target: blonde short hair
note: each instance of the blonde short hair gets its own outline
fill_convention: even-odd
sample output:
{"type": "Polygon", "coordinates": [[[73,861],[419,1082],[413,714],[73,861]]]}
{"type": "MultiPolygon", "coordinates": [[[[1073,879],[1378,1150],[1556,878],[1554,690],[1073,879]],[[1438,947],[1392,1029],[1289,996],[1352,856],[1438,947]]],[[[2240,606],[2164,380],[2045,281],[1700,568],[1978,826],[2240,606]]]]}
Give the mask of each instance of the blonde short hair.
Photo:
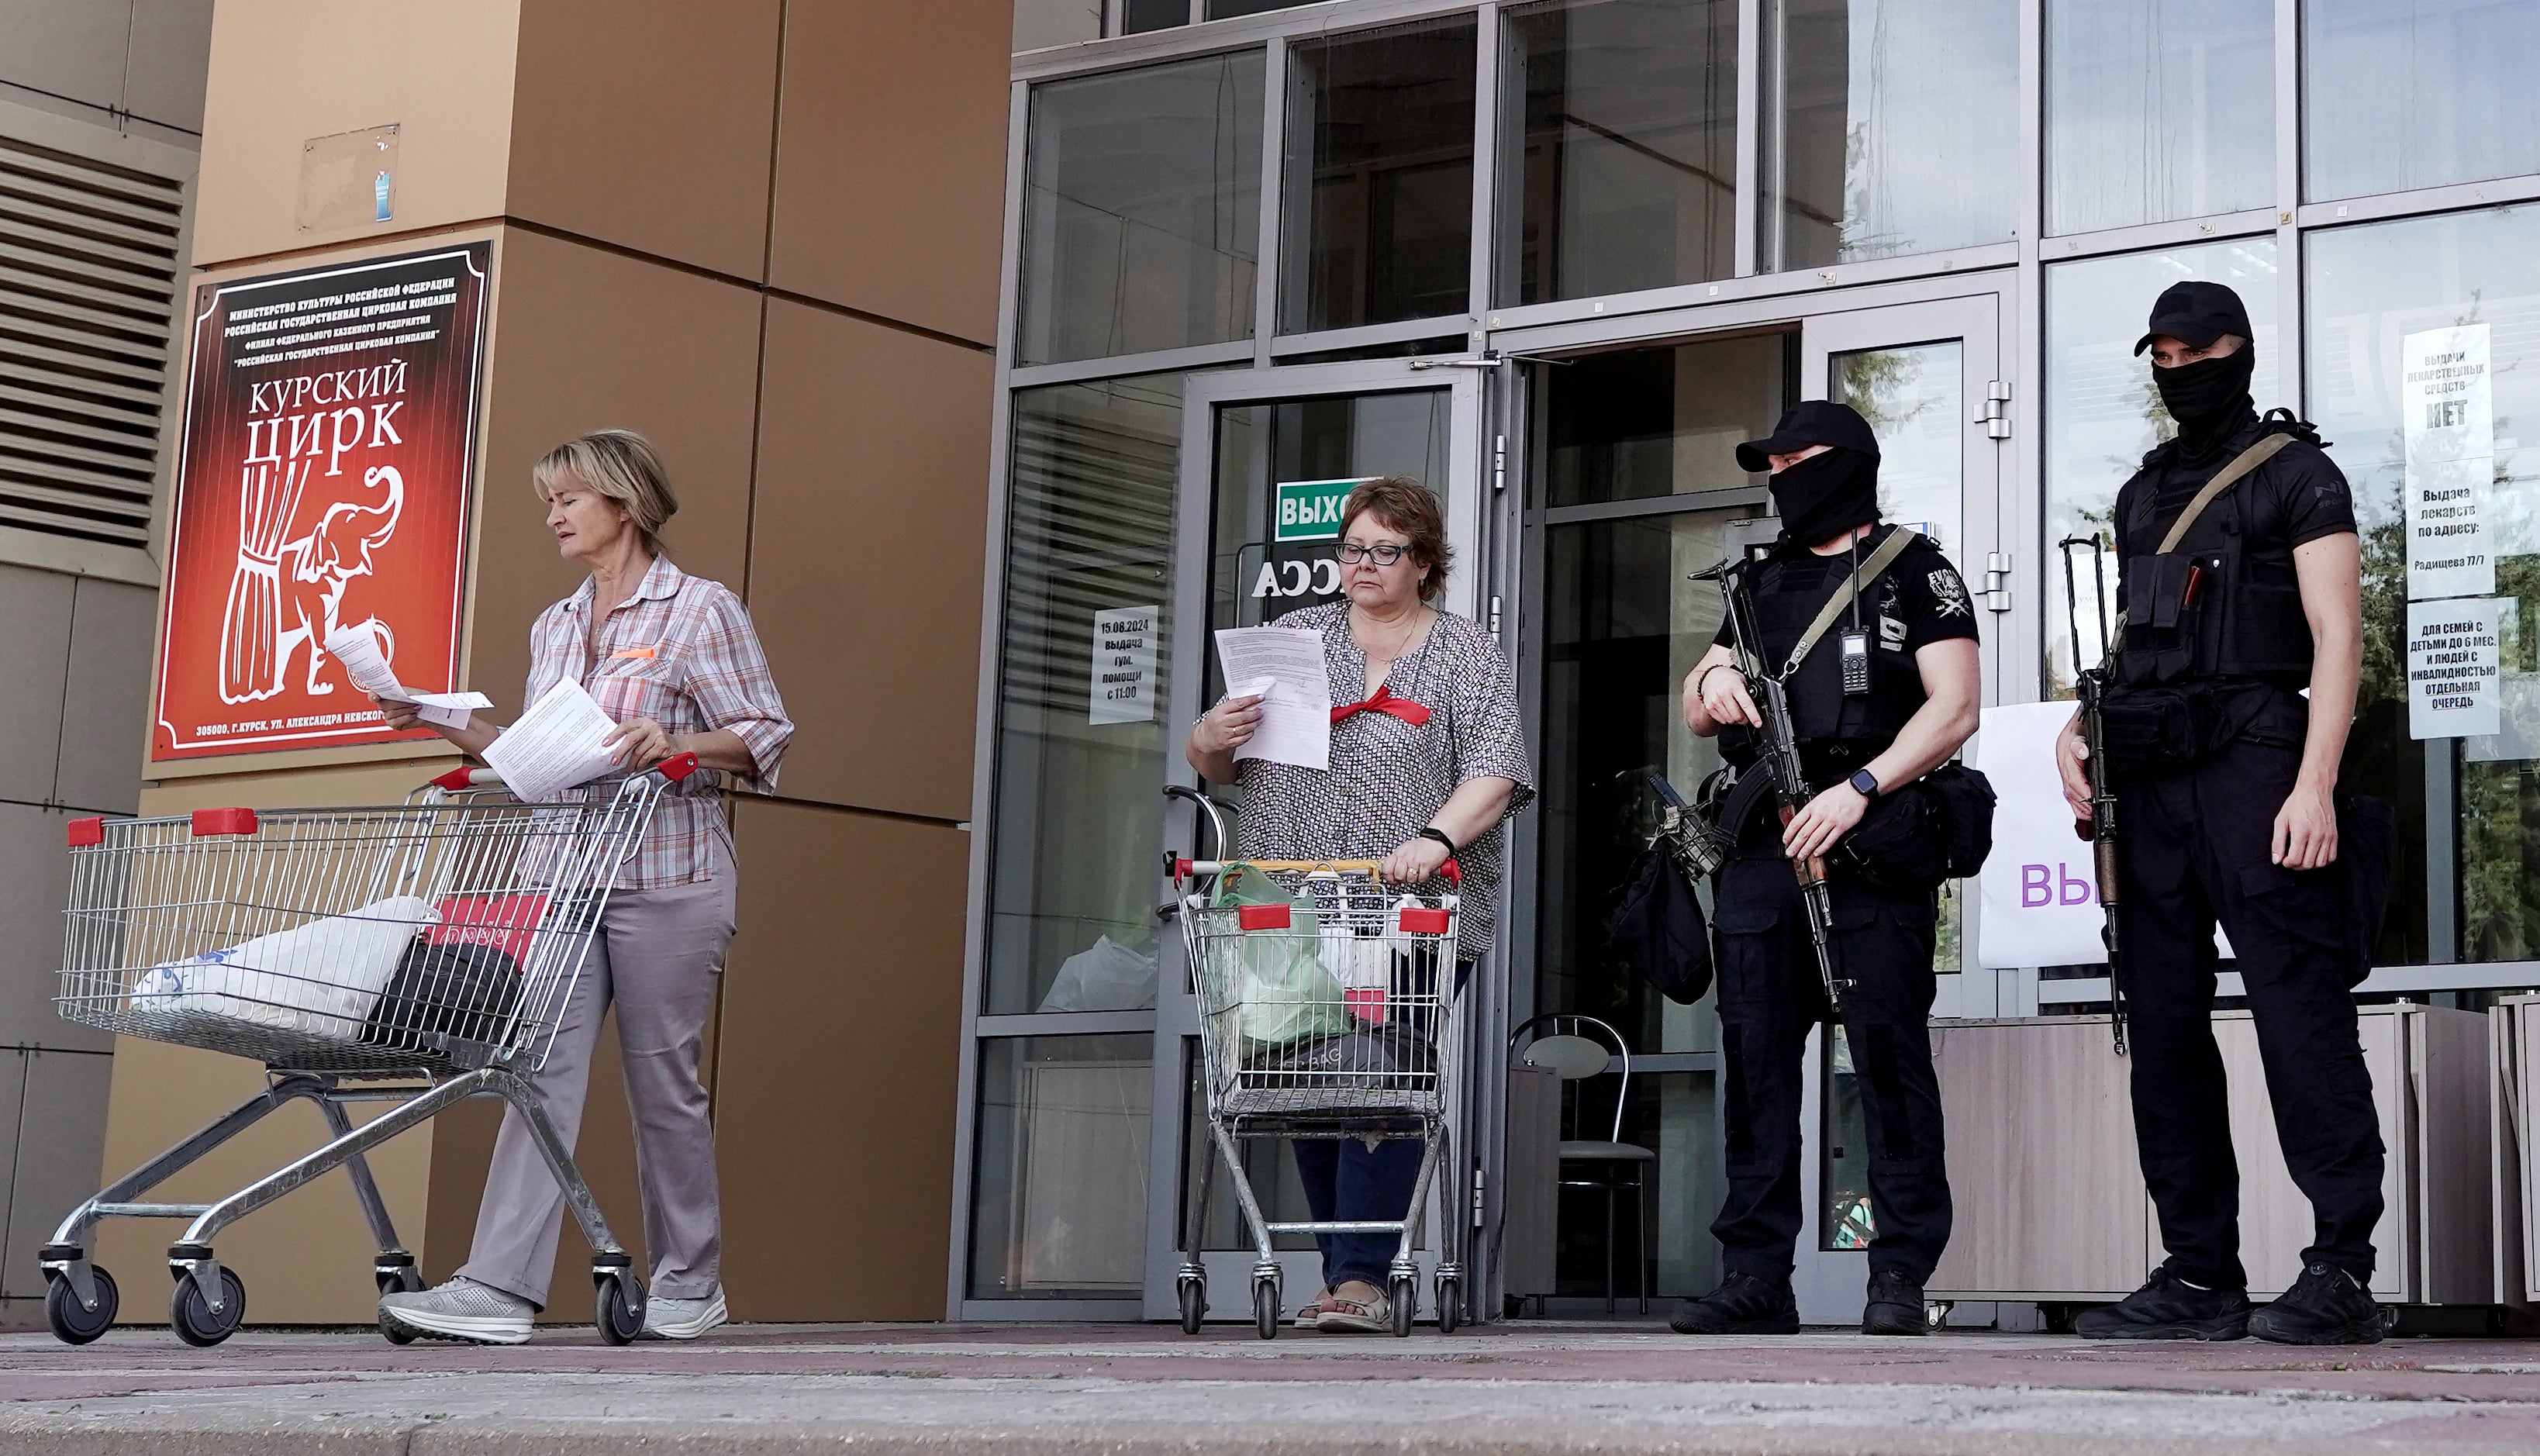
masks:
{"type": "Polygon", "coordinates": [[[532,466],[532,485],[541,500],[551,501],[560,490],[578,485],[617,504],[632,520],[648,552],[658,552],[658,534],[678,505],[659,451],[639,433],[622,429],[605,429],[567,441],[547,452],[532,466]]]}

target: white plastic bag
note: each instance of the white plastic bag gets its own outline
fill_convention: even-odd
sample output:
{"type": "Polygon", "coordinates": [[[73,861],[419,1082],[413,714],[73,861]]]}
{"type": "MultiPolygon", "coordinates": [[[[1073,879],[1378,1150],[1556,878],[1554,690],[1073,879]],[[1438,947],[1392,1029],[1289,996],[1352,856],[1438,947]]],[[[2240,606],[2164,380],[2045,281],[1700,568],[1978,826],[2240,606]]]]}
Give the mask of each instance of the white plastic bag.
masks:
{"type": "Polygon", "coordinates": [[[194,958],[155,967],[136,979],[129,1002],[135,1011],[190,1010],[222,1015],[274,1029],[321,1037],[359,1040],[365,1022],[415,935],[440,919],[429,903],[415,896],[396,896],[194,958]]]}
{"type": "Polygon", "coordinates": [[[1158,987],[1157,955],[1118,944],[1105,934],[1091,947],[1067,958],[1037,1010],[1041,1012],[1143,1009],[1155,1006],[1158,987]]]}

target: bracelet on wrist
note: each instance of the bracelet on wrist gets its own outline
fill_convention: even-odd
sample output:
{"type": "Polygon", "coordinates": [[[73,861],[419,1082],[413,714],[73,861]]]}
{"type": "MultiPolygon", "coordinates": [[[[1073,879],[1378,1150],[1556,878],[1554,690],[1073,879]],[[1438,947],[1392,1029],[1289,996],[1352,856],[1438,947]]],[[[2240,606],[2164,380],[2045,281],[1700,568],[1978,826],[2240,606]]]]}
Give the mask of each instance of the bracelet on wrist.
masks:
{"type": "Polygon", "coordinates": [[[1453,840],[1442,830],[1432,826],[1424,826],[1414,837],[1431,840],[1443,846],[1446,851],[1448,858],[1453,859],[1458,853],[1458,849],[1453,840]]]}

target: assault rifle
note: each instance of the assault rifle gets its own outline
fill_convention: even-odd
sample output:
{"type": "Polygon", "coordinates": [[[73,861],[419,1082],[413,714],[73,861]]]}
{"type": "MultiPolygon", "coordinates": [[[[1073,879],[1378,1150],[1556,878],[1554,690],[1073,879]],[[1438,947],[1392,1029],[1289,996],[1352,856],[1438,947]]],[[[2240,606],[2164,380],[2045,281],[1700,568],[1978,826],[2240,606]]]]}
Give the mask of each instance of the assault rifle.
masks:
{"type": "Polygon", "coordinates": [[[2076,682],[2087,758],[2091,817],[2075,821],[2076,835],[2092,845],[2094,873],[2104,920],[2102,936],[2107,951],[2113,1045],[2118,1057],[2127,1055],[2127,1008],[2120,957],[2120,917],[2115,799],[2109,781],[2102,714],[2113,655],[2105,594],[2104,548],[2096,532],[2088,537],[2072,536],[2061,541],[2076,682]],[[2102,654],[2098,665],[2082,669],[2077,576],[2072,547],[2088,547],[2094,579],[2094,597],[2102,654]]]}
{"type": "MultiPolygon", "coordinates": [[[[1753,617],[1743,562],[1726,560],[1714,568],[1693,574],[1693,580],[1715,580],[1720,585],[1736,666],[1744,677],[1763,722],[1758,732],[1762,749],[1759,767],[1771,773],[1780,823],[1787,825],[1805,805],[1808,794],[1785,681],[1765,668],[1761,636],[1753,617]]],[[[1793,861],[1828,1010],[1840,1017],[1840,993],[1852,983],[1837,970],[1833,945],[1830,895],[1822,857],[1793,861]]]]}

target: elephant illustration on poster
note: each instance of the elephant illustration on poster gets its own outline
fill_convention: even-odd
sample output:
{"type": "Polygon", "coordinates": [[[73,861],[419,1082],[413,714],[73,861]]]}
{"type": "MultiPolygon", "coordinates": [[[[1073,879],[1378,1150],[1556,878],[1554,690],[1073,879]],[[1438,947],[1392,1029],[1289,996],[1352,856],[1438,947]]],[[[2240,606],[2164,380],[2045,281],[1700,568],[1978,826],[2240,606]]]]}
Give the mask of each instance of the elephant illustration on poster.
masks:
{"type": "MultiPolygon", "coordinates": [[[[326,636],[342,624],[343,597],[351,581],[375,575],[374,554],[392,537],[404,505],[404,482],[395,466],[373,466],[364,471],[363,491],[379,493],[369,499],[329,502],[304,535],[284,540],[300,510],[315,461],[294,461],[248,466],[242,479],[240,545],[222,630],[220,696],[226,704],[259,701],[283,692],[296,654],[306,646],[303,687],[313,697],[333,693],[335,683],[321,679],[326,636]]],[[[384,657],[393,659],[394,636],[388,623],[373,614],[351,625],[374,634],[384,657]]]]}

